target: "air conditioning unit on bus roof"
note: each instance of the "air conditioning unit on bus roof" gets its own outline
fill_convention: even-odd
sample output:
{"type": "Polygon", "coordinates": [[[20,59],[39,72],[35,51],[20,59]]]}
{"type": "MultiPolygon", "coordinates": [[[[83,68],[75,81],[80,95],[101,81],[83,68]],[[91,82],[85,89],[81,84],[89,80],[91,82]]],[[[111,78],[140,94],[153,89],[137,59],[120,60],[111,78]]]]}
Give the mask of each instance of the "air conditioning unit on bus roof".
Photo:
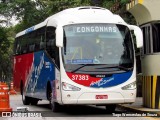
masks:
{"type": "Polygon", "coordinates": [[[96,9],[107,10],[105,8],[93,6],[86,6],[82,7],[78,7],[78,10],[89,9],[96,9]]]}

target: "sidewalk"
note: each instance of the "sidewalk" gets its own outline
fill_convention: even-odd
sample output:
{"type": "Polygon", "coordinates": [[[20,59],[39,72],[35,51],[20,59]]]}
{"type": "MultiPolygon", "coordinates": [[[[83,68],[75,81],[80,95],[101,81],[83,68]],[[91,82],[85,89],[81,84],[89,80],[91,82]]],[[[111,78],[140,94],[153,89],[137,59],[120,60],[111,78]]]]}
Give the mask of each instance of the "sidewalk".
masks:
{"type": "Polygon", "coordinates": [[[142,98],[143,97],[137,97],[135,103],[131,104],[119,104],[118,107],[122,107],[121,108],[136,112],[144,113],[148,113],[157,114],[159,117],[160,115],[160,109],[154,109],[143,107],[142,98]]]}

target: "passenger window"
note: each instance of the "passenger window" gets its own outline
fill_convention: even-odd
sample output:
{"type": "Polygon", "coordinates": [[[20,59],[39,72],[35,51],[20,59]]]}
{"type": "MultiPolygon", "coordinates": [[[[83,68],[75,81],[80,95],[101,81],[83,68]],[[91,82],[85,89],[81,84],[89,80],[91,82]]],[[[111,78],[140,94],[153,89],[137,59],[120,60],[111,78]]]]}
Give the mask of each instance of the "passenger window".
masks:
{"type": "Polygon", "coordinates": [[[54,59],[55,63],[56,64],[58,68],[60,68],[59,57],[59,49],[56,45],[56,36],[55,32],[56,28],[54,27],[47,27],[46,38],[46,49],[49,55],[54,59]]]}
{"type": "Polygon", "coordinates": [[[55,51],[56,47],[55,42],[55,28],[53,27],[47,27],[46,38],[46,48],[47,52],[51,55],[52,58],[55,58],[55,51]]]}

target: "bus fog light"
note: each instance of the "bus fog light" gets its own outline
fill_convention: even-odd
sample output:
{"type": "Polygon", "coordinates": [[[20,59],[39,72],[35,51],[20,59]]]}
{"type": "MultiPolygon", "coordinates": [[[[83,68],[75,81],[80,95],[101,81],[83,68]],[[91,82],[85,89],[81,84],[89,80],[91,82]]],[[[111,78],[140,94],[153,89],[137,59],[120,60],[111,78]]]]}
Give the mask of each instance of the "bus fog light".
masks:
{"type": "Polygon", "coordinates": [[[136,89],[136,81],[123,87],[122,86],[122,90],[131,90],[136,89]]]}
{"type": "Polygon", "coordinates": [[[68,91],[80,91],[81,89],[77,87],[64,82],[62,82],[62,86],[63,90],[68,91]]]}

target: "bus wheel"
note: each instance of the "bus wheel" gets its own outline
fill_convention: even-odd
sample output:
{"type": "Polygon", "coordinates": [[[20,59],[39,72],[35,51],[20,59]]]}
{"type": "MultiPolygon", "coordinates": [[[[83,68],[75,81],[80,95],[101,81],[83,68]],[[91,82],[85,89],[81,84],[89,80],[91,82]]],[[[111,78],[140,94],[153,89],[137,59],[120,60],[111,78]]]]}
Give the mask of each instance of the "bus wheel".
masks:
{"type": "Polygon", "coordinates": [[[107,113],[111,113],[115,112],[116,106],[115,104],[110,104],[105,106],[107,111],[107,113]]]}
{"type": "Polygon", "coordinates": [[[53,100],[53,94],[51,94],[51,103],[50,101],[51,108],[53,112],[59,112],[61,107],[61,105],[53,100]]]}
{"type": "Polygon", "coordinates": [[[51,103],[52,95],[52,91],[50,87],[48,88],[47,89],[47,98],[50,103],[51,103]]]}
{"type": "Polygon", "coordinates": [[[23,94],[22,95],[22,100],[24,105],[29,105],[30,103],[30,98],[26,96],[23,94]]]}
{"type": "Polygon", "coordinates": [[[23,87],[23,83],[21,86],[22,101],[24,105],[29,105],[30,103],[30,98],[24,95],[23,87]]]}
{"type": "Polygon", "coordinates": [[[37,105],[38,103],[38,99],[32,98],[30,102],[31,102],[31,105],[37,105]]]}
{"type": "Polygon", "coordinates": [[[53,102],[51,104],[51,108],[53,112],[59,112],[60,111],[60,107],[59,103],[53,102]]]}

